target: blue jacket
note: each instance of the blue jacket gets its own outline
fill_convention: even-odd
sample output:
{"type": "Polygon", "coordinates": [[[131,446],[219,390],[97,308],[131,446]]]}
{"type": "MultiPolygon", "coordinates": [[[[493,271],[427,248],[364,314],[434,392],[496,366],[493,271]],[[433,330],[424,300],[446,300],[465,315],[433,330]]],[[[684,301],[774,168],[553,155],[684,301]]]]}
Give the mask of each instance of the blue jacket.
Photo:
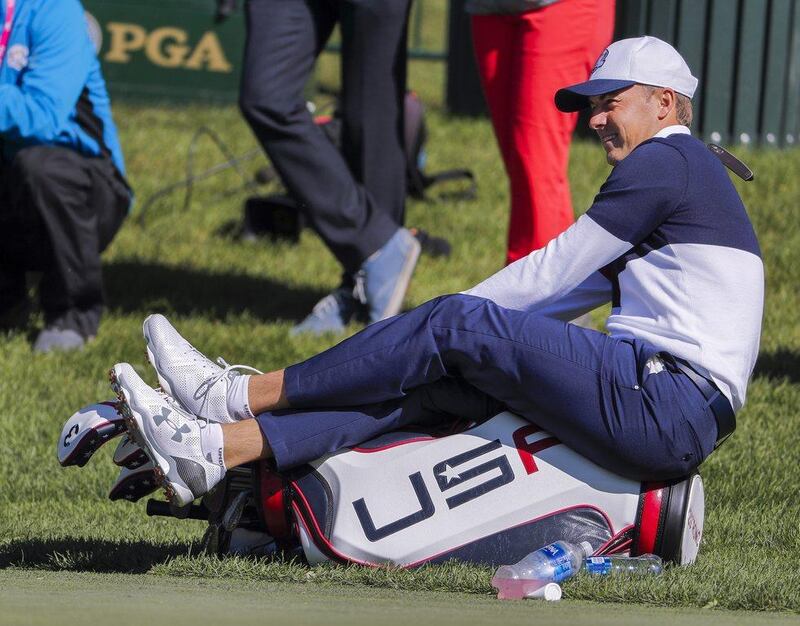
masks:
{"type": "MultiPolygon", "coordinates": [[[[9,161],[21,148],[33,145],[57,145],[70,147],[84,154],[95,156],[105,154],[112,158],[120,173],[124,175],[124,162],[111,112],[110,101],[95,50],[89,36],[84,10],[78,0],[16,0],[12,27],[5,56],[0,67],[0,134],[4,157],[9,161]]],[[[7,1],[0,0],[0,29],[5,18],[7,1]]]]}

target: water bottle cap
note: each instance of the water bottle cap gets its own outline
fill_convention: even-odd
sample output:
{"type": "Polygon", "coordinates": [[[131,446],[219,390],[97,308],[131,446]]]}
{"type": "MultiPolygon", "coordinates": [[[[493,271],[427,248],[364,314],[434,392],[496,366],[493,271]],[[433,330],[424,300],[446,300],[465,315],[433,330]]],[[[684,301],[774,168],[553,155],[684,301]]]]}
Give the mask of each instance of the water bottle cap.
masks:
{"type": "Polygon", "coordinates": [[[533,598],[544,599],[547,601],[559,601],[562,596],[562,590],[559,584],[551,582],[533,591],[526,594],[525,598],[533,598]]]}
{"type": "Polygon", "coordinates": [[[585,541],[580,543],[580,547],[581,547],[585,556],[587,557],[591,556],[594,552],[594,548],[592,546],[588,541],[585,541]]]}
{"type": "Polygon", "coordinates": [[[544,595],[544,599],[547,601],[559,601],[562,596],[562,589],[559,584],[555,583],[549,583],[545,586],[544,595]]]}

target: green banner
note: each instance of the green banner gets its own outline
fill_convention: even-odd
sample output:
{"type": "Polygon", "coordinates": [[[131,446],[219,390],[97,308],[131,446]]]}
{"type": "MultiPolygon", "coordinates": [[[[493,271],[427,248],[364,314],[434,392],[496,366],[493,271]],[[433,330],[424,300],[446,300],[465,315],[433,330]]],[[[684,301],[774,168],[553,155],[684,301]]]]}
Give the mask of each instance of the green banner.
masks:
{"type": "Polygon", "coordinates": [[[99,52],[104,74],[112,94],[154,99],[234,101],[237,97],[245,34],[243,14],[239,11],[220,24],[214,22],[215,0],[171,0],[167,2],[152,0],[84,0],[90,32],[99,52]]]}

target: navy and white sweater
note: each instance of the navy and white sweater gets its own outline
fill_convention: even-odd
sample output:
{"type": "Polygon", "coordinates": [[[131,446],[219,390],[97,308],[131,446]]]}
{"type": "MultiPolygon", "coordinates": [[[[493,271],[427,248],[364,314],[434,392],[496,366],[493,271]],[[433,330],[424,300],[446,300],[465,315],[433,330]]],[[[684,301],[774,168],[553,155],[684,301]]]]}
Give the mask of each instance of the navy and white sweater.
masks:
{"type": "Polygon", "coordinates": [[[587,213],[547,246],[506,267],[465,293],[487,298],[503,306],[568,320],[611,300],[613,309],[606,323],[611,336],[638,339],[688,361],[715,381],[736,412],[744,405],[747,383],[757,359],[764,298],[764,271],[757,239],[744,207],[723,165],[700,141],[692,137],[684,126],[671,126],[644,142],[615,166],[587,213]]]}

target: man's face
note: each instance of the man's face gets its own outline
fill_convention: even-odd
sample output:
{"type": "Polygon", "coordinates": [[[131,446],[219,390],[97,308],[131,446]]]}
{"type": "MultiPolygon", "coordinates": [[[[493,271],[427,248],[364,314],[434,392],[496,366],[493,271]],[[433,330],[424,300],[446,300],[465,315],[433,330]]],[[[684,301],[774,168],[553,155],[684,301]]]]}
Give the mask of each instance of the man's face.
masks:
{"type": "Polygon", "coordinates": [[[644,141],[652,137],[659,129],[659,100],[656,93],[652,95],[646,88],[640,85],[634,85],[624,89],[590,98],[591,114],[588,126],[596,131],[607,154],[608,164],[615,165],[627,157],[634,148],[644,141]]]}

